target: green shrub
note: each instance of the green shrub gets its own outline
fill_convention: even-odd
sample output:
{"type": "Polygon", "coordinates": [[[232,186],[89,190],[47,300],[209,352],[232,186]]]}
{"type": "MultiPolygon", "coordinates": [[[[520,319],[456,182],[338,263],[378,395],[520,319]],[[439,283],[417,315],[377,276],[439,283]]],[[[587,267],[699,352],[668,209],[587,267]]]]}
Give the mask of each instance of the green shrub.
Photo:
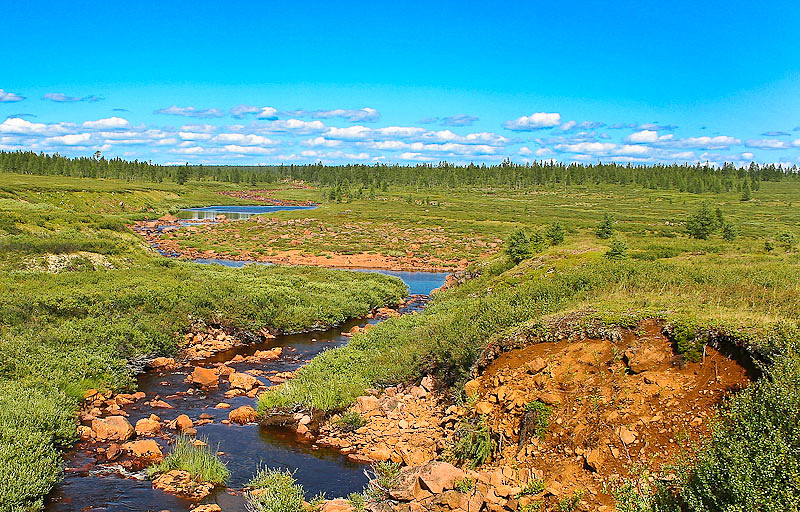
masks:
{"type": "Polygon", "coordinates": [[[606,257],[612,259],[621,259],[627,256],[628,247],[624,240],[618,238],[614,238],[609,248],[605,254],[606,257]]]}
{"type": "Polygon", "coordinates": [[[359,413],[353,410],[351,410],[343,413],[336,422],[336,426],[345,431],[352,432],[366,425],[367,422],[363,419],[359,413]]]}
{"type": "Polygon", "coordinates": [[[695,362],[700,360],[704,344],[703,340],[698,337],[696,326],[691,323],[675,322],[671,327],[672,340],[676,343],[678,352],[684,356],[687,360],[695,362]]]}
{"type": "Polygon", "coordinates": [[[603,219],[598,226],[595,232],[597,237],[603,239],[608,239],[612,237],[614,233],[614,218],[606,212],[603,219]]]}
{"type": "Polygon", "coordinates": [[[506,254],[511,261],[516,264],[533,256],[533,251],[531,247],[531,242],[529,237],[524,229],[518,229],[509,236],[506,249],[506,254]]]}
{"type": "Polygon", "coordinates": [[[723,239],[729,242],[733,241],[737,238],[739,234],[739,230],[737,226],[731,222],[727,221],[722,224],[722,235],[723,239]]]}
{"type": "Polygon", "coordinates": [[[362,512],[365,510],[367,498],[363,493],[355,493],[350,493],[347,497],[348,502],[352,507],[355,512],[362,512]]]}
{"type": "Polygon", "coordinates": [[[148,476],[152,478],[159,474],[174,470],[183,470],[189,472],[196,481],[207,482],[219,485],[228,480],[230,473],[224,464],[210,447],[206,445],[195,445],[190,437],[178,436],[171,451],[162,462],[150,466],[147,471],[148,476]]]}
{"type": "Polygon", "coordinates": [[[383,461],[375,464],[371,467],[369,472],[370,480],[364,492],[365,496],[370,500],[380,502],[390,497],[389,492],[397,483],[401,468],[399,464],[389,461],[383,461]]]}
{"type": "Polygon", "coordinates": [[[461,423],[454,436],[454,442],[451,448],[452,455],[456,462],[460,464],[464,464],[473,469],[481,466],[490,460],[494,454],[496,446],[484,416],[476,420],[468,420],[461,423]]]}
{"type": "Polygon", "coordinates": [[[550,224],[549,224],[545,231],[545,236],[552,246],[559,245],[564,242],[565,231],[560,222],[556,221],[550,224]]]}
{"type": "Polygon", "coordinates": [[[796,237],[794,233],[789,231],[784,231],[779,233],[775,236],[775,240],[787,251],[793,250],[796,243],[796,237]]]}
{"type": "Polygon", "coordinates": [[[467,494],[471,493],[474,489],[476,481],[472,478],[465,476],[465,477],[455,480],[453,485],[455,490],[462,493],[467,494]]]}
{"type": "Polygon", "coordinates": [[[533,426],[533,434],[539,438],[543,438],[546,436],[549,426],[549,418],[552,412],[552,407],[538,400],[534,400],[525,405],[525,411],[535,412],[535,423],[533,426]]]}
{"type": "Polygon", "coordinates": [[[539,494],[545,490],[545,483],[543,479],[537,478],[533,478],[522,488],[517,497],[535,495],[539,494]]]}
{"type": "Polygon", "coordinates": [[[693,238],[701,239],[705,240],[714,232],[718,229],[718,218],[712,210],[707,202],[704,202],[698,210],[687,220],[686,225],[687,233],[693,238]]]}

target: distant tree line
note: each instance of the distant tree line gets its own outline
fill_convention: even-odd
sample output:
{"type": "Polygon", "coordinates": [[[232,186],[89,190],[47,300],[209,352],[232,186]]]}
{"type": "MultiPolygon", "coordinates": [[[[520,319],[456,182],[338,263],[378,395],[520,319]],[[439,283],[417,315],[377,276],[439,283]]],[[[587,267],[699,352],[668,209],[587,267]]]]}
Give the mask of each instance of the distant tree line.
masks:
{"type": "Polygon", "coordinates": [[[401,165],[373,164],[326,165],[322,164],[257,166],[159,165],[137,160],[129,161],[118,158],[107,159],[98,153],[90,157],[69,158],[60,155],[18,151],[12,152],[0,151],[0,172],[14,172],[28,174],[122,179],[132,181],[171,181],[182,184],[188,181],[211,181],[258,184],[272,183],[282,179],[297,179],[327,187],[334,198],[371,195],[392,186],[411,186],[419,188],[474,186],[521,188],[554,186],[612,184],[637,186],[650,189],[668,189],[696,193],[741,192],[748,200],[752,191],[759,190],[761,181],[776,181],[799,178],[798,168],[772,164],[737,166],[729,162],[719,167],[703,164],[670,164],[638,165],[611,163],[565,163],[550,161],[515,164],[508,159],[497,165],[476,164],[456,165],[444,161],[436,164],[401,165]]]}

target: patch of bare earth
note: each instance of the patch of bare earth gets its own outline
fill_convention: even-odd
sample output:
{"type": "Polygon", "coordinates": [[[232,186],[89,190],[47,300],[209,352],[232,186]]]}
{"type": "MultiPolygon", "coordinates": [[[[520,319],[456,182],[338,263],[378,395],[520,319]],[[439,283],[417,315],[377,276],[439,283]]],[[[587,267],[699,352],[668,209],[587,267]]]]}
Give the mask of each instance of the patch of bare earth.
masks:
{"type": "Polygon", "coordinates": [[[559,501],[577,495],[577,510],[613,510],[614,502],[604,485],[632,475],[634,467],[660,471],[691,443],[708,435],[710,423],[721,400],[749,383],[748,371],[744,366],[709,346],[700,362],[688,362],[676,353],[657,322],[645,321],[634,331],[626,331],[621,340],[587,339],[577,342],[540,343],[503,353],[476,379],[465,384],[467,394],[472,396],[468,406],[451,405],[434,391],[429,379],[421,386],[391,389],[360,398],[355,407],[367,424],[350,433],[331,423],[323,429],[319,443],[341,448],[355,460],[392,460],[405,465],[397,489],[392,490],[391,508],[395,510],[521,510],[541,506],[541,510],[559,510],[559,501]],[[499,448],[491,461],[474,471],[439,462],[448,458],[448,447],[462,422],[483,415],[499,448]],[[449,476],[432,486],[425,481],[427,473],[449,476]],[[522,492],[533,481],[541,481],[542,487],[534,492],[522,492]],[[464,478],[475,482],[469,489],[464,486],[464,478]]]}

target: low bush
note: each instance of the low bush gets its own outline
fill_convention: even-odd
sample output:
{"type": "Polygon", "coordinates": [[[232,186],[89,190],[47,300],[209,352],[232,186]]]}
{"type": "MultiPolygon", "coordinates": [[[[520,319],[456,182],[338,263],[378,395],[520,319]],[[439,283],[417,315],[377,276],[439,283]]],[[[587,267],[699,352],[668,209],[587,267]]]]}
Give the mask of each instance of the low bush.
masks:
{"type": "Polygon", "coordinates": [[[453,437],[454,441],[450,449],[452,457],[458,464],[464,464],[473,469],[481,466],[490,460],[494,454],[496,445],[485,419],[481,418],[465,421],[460,424],[453,437]]]}

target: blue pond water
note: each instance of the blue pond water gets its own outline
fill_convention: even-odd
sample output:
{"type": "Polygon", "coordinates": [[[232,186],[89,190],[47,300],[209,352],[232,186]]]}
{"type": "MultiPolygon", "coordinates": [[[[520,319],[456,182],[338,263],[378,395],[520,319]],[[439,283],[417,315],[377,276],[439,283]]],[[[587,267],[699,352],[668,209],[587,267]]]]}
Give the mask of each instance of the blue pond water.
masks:
{"type": "MultiPolygon", "coordinates": [[[[446,278],[449,274],[445,272],[398,271],[374,269],[338,269],[341,270],[349,270],[361,272],[372,272],[397,277],[404,281],[409,287],[409,295],[428,295],[433,290],[442,286],[445,282],[446,278]]],[[[210,258],[192,260],[198,263],[209,264],[217,264],[225,266],[239,268],[249,264],[260,264],[271,265],[270,263],[250,261],[240,261],[210,258]]]]}
{"type": "Polygon", "coordinates": [[[254,215],[271,213],[271,212],[291,210],[307,210],[317,208],[314,206],[295,206],[254,205],[250,206],[214,206],[184,209],[179,212],[177,218],[185,220],[211,220],[215,219],[217,215],[225,215],[228,219],[237,220],[242,220],[247,219],[254,215]]]}

